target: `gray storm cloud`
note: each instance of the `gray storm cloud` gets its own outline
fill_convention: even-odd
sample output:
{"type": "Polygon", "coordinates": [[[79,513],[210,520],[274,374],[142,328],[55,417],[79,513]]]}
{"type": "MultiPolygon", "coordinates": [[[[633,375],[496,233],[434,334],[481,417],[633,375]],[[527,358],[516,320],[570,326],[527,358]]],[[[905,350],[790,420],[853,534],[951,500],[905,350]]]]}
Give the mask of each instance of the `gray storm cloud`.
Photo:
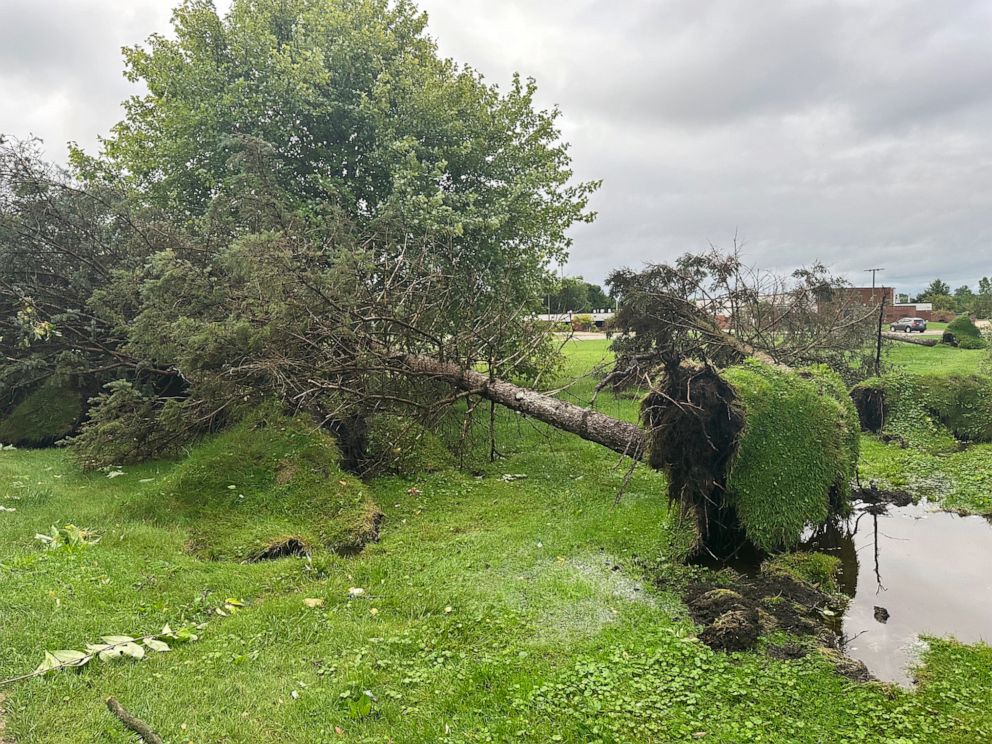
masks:
{"type": "MultiPolygon", "coordinates": [[[[504,84],[515,70],[538,79],[542,104],[561,106],[578,176],[605,180],[593,206],[601,215],[595,224],[576,228],[569,271],[599,281],[615,266],[662,260],[713,244],[726,247],[738,233],[751,263],[784,271],[820,259],[859,282],[865,267],[886,266],[885,282],[913,291],[938,275],[955,286],[992,274],[992,140],[987,136],[992,122],[992,3],[960,0],[856,0],[757,2],[753,0],[541,0],[422,0],[443,52],[504,84]]],[[[67,139],[91,148],[120,116],[119,101],[136,90],[122,79],[119,48],[168,29],[169,4],[160,0],[3,0],[0,8],[0,132],[43,136],[53,157],[61,157],[67,139]]]]}

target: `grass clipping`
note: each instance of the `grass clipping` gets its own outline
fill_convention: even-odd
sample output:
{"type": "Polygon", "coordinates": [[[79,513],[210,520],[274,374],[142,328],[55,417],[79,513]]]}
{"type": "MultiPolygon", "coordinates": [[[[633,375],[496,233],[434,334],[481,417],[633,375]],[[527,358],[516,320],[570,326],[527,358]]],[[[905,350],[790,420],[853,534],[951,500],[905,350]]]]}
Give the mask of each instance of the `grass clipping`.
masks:
{"type": "Polygon", "coordinates": [[[180,522],[189,532],[188,550],[202,559],[254,561],[309,554],[322,549],[345,555],[355,554],[377,539],[381,515],[360,480],[341,471],[337,442],[304,417],[287,417],[273,407],[261,409],[237,425],[198,444],[139,505],[142,513],[164,523],[180,522]]]}
{"type": "Polygon", "coordinates": [[[752,360],[720,373],[707,365],[685,364],[667,374],[663,389],[648,394],[643,406],[644,419],[651,432],[650,464],[669,474],[669,498],[695,519],[701,547],[715,554],[729,555],[746,542],[766,551],[795,546],[807,526],[824,523],[832,513],[842,513],[849,509],[851,486],[858,462],[859,419],[840,378],[823,366],[794,372],[752,360]]]}

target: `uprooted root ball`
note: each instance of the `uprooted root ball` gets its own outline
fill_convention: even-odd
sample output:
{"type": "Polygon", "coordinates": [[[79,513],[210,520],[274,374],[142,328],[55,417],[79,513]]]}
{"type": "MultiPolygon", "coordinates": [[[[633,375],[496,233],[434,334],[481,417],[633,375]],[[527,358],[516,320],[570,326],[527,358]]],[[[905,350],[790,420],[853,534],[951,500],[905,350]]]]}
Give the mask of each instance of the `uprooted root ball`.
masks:
{"type": "Polygon", "coordinates": [[[718,558],[729,557],[748,545],[769,552],[797,544],[806,526],[824,523],[832,513],[847,513],[858,456],[860,429],[856,412],[840,377],[823,367],[792,371],[754,360],[719,372],[709,365],[687,362],[667,368],[661,385],[645,398],[641,414],[650,433],[649,465],[668,474],[670,502],[679,504],[681,513],[693,515],[701,550],[718,558]]]}

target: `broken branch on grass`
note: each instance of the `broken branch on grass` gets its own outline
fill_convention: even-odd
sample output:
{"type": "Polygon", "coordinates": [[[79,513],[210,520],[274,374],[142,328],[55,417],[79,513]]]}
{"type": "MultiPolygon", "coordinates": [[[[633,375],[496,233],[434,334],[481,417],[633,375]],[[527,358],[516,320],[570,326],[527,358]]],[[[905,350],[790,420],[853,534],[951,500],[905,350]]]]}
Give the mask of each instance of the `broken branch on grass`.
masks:
{"type": "Polygon", "coordinates": [[[109,711],[129,730],[135,733],[147,744],[164,744],[163,740],[144,722],[129,712],[113,697],[108,697],[106,704],[109,711]]]}

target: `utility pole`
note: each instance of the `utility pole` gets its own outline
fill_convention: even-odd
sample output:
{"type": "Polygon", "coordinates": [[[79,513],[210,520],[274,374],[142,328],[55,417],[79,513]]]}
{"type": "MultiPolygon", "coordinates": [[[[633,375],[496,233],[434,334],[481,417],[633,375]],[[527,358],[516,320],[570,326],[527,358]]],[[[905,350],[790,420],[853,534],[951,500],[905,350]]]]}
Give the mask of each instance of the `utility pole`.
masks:
{"type": "Polygon", "coordinates": [[[878,321],[875,363],[875,375],[880,377],[881,371],[882,332],[884,320],[886,299],[884,292],[881,301],[878,321]]]}
{"type": "Polygon", "coordinates": [[[876,274],[886,270],[883,268],[874,268],[865,270],[865,273],[872,273],[872,289],[874,290],[876,286],[876,274]]]}
{"type": "MultiPolygon", "coordinates": [[[[885,314],[885,306],[886,302],[885,293],[883,292],[880,304],[877,331],[875,363],[875,372],[876,376],[880,375],[881,367],[882,331],[885,314]]],[[[872,273],[872,302],[875,298],[874,293],[876,286],[876,275],[880,272],[885,271],[885,268],[878,267],[865,270],[865,273],[872,273]]]]}

